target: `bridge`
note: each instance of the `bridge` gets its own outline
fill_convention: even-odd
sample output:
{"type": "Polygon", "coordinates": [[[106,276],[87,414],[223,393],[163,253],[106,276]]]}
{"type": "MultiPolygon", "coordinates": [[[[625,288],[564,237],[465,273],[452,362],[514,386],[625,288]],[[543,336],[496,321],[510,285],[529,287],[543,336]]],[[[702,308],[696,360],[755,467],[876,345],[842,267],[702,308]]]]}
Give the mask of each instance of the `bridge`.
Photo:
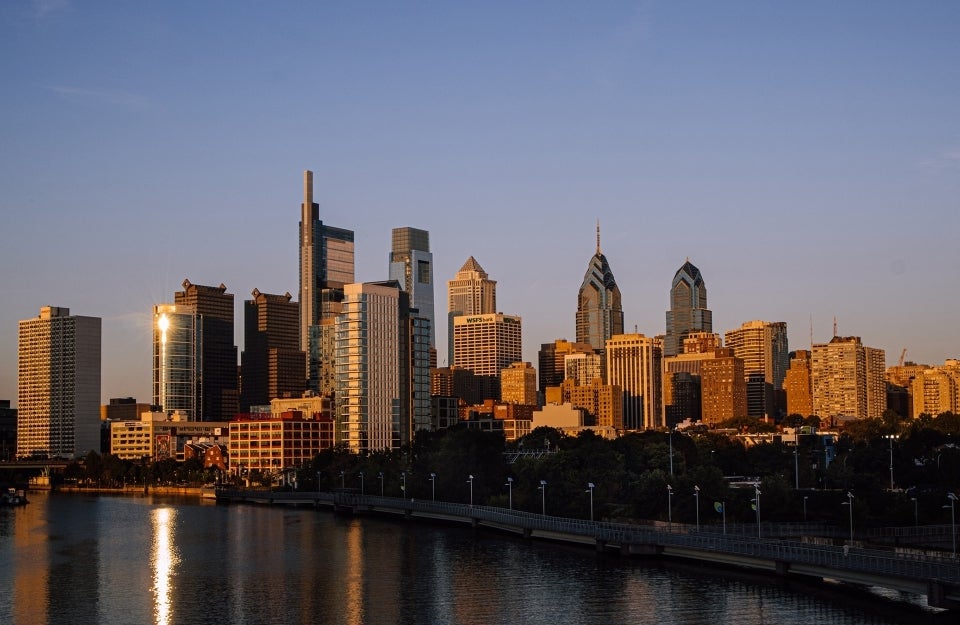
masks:
{"type": "Polygon", "coordinates": [[[515,534],[527,538],[590,546],[601,552],[612,551],[628,556],[667,557],[714,563],[785,576],[797,576],[888,588],[925,597],[931,607],[960,611],[960,563],[954,558],[915,551],[853,544],[837,545],[820,537],[811,539],[799,534],[799,526],[762,526],[765,536],[758,539],[756,526],[737,526],[722,534],[715,525],[697,527],[680,523],[644,525],[587,521],[492,507],[344,493],[326,493],[217,490],[217,502],[240,502],[328,507],[335,511],[353,514],[374,514],[468,525],[515,534]],[[752,536],[743,530],[753,528],[752,536]]]}

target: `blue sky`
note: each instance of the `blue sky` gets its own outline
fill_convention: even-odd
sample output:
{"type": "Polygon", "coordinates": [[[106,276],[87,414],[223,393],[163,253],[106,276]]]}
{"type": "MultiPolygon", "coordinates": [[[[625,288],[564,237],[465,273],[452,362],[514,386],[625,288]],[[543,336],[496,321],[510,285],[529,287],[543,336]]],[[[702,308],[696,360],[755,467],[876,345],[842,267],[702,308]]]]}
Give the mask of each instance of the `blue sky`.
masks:
{"type": "MultiPolygon", "coordinates": [[[[886,349],[889,365],[907,348],[907,359],[935,364],[960,355],[958,275],[960,259],[960,2],[541,2],[431,3],[10,1],[0,4],[0,213],[4,217],[0,250],[0,398],[16,399],[16,324],[48,304],[103,318],[103,397],[150,398],[150,309],[171,299],[185,277],[199,284],[225,284],[237,298],[237,343],[242,340],[241,302],[253,291],[297,294],[297,228],[303,169],[315,171],[315,193],[325,223],[356,230],[358,281],[385,279],[391,227],[412,226],[430,230],[439,310],[445,310],[446,282],[472,254],[498,283],[498,308],[523,317],[525,358],[535,362],[539,343],[573,337],[576,294],[595,244],[595,222],[600,219],[603,247],[622,291],[627,327],[652,336],[663,332],[671,278],[687,257],[702,270],[717,333],[753,319],[787,322],[792,350],[809,344],[830,339],[834,316],[842,335],[860,335],[865,344],[886,349]]],[[[446,323],[440,314],[437,342],[444,360],[446,323]]]]}

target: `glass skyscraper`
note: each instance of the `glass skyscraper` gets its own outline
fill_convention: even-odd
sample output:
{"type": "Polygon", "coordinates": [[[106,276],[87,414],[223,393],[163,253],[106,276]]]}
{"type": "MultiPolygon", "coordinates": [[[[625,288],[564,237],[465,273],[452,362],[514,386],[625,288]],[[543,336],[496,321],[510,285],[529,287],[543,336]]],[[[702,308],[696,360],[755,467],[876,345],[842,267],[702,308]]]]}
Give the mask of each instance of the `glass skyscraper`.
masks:
{"type": "Polygon", "coordinates": [[[675,356],[683,352],[683,340],[690,332],[703,332],[712,333],[712,312],[707,307],[707,293],[700,270],[687,259],[683,266],[677,271],[673,279],[670,295],[670,310],[666,312],[666,333],[664,337],[663,353],[665,357],[675,356]]]}
{"type": "Polygon", "coordinates": [[[624,319],[620,292],[608,262],[600,248],[600,232],[598,223],[597,230],[597,243],[596,252],[591,258],[578,293],[578,304],[576,316],[576,342],[589,344],[596,352],[602,353],[605,348],[606,341],[615,335],[622,334],[624,329],[624,319]]]}

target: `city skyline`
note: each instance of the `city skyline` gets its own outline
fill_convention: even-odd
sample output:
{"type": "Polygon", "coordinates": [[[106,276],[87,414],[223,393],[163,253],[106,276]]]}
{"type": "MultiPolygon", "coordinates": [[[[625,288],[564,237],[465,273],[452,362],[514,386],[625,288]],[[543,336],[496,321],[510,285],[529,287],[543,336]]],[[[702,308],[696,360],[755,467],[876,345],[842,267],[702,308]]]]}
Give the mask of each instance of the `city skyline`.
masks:
{"type": "MultiPolygon", "coordinates": [[[[201,284],[225,284],[231,293],[298,293],[297,227],[303,169],[315,171],[314,193],[322,221],[356,232],[356,281],[384,281],[392,228],[413,227],[430,232],[436,299],[466,257],[475,256],[498,285],[498,311],[524,319],[523,361],[536,362],[540,344],[575,338],[576,297],[599,218],[604,230],[604,249],[622,292],[625,332],[662,335],[672,275],[688,256],[708,282],[714,332],[723,333],[754,319],[787,322],[790,351],[811,346],[829,341],[834,330],[884,350],[890,366],[906,347],[908,360],[937,365],[960,354],[960,330],[951,318],[959,299],[948,285],[960,262],[952,235],[960,230],[960,126],[960,85],[953,68],[960,55],[960,6],[935,4],[855,3],[839,7],[661,6],[651,3],[597,7],[553,6],[390,10],[289,4],[224,14],[211,7],[143,7],[13,2],[0,7],[0,60],[13,95],[0,103],[5,150],[0,155],[0,208],[7,217],[0,260],[5,304],[0,310],[0,399],[16,400],[16,323],[48,305],[103,319],[102,397],[150,398],[151,313],[187,276],[201,284]]],[[[446,318],[437,314],[438,365],[446,362],[446,318]]],[[[242,308],[235,307],[235,345],[242,351],[242,308]]]]}

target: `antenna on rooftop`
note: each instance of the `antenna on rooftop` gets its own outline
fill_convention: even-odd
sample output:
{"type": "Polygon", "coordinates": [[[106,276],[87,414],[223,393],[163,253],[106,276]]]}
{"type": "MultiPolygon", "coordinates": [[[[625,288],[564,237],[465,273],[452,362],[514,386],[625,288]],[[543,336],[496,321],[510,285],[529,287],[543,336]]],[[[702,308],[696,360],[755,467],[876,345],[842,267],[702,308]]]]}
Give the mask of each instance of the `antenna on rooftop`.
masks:
{"type": "Polygon", "coordinates": [[[838,336],[838,332],[837,319],[835,315],[833,318],[833,336],[836,337],[838,336]]]}

